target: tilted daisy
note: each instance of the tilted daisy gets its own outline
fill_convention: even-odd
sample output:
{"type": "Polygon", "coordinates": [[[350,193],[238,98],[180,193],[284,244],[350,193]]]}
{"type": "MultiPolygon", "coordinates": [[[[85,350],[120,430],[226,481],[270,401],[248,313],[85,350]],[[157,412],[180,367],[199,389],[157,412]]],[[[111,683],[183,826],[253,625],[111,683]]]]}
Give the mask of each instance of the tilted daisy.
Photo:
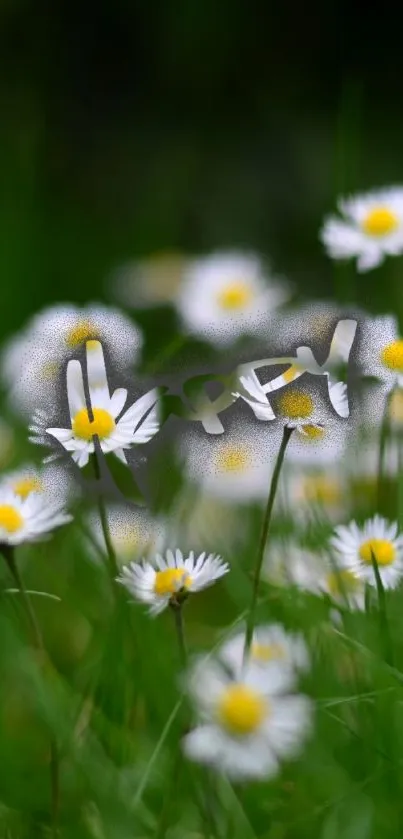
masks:
{"type": "Polygon", "coordinates": [[[161,613],[168,605],[177,605],[185,599],[187,595],[209,587],[230,570],[228,564],[223,562],[219,556],[203,553],[196,558],[192,550],[186,558],[180,550],[176,548],[175,552],[167,549],[165,557],[157,554],[153,563],[144,561],[140,563],[131,562],[129,566],[124,566],[117,581],[123,585],[136,600],[146,603],[150,606],[150,614],[155,615],[161,613]]]}
{"type": "Polygon", "coordinates": [[[398,535],[398,526],[396,522],[391,523],[377,514],[371,519],[367,520],[361,528],[354,520],[347,526],[342,525],[335,528],[334,534],[330,541],[330,546],[334,551],[337,563],[342,567],[348,569],[357,577],[376,587],[376,579],[371,556],[375,558],[383,586],[387,588],[395,588],[403,574],[403,535],[398,535]]]}
{"type": "Polygon", "coordinates": [[[266,276],[260,259],[253,254],[230,253],[216,253],[204,258],[190,262],[184,275],[177,298],[176,305],[186,331],[190,334],[202,337],[219,347],[228,345],[234,342],[242,335],[262,334],[274,312],[290,295],[289,287],[284,283],[266,276]]]}
{"type": "MultiPolygon", "coordinates": [[[[148,442],[159,431],[158,410],[158,391],[154,389],[147,393],[122,413],[128,394],[127,389],[119,388],[110,394],[103,357],[102,345],[98,342],[88,342],[92,345],[87,351],[87,367],[90,399],[93,418],[90,418],[86,403],[82,370],[80,362],[72,359],[67,366],[67,392],[71,424],[70,428],[46,427],[46,434],[54,438],[69,452],[79,467],[84,467],[95,450],[94,435],[98,436],[101,449],[104,454],[113,452],[123,463],[127,463],[125,452],[133,446],[148,442]]],[[[43,444],[43,430],[34,424],[31,429],[35,435],[29,439],[43,444]]]]}
{"type": "Polygon", "coordinates": [[[366,319],[362,322],[360,340],[358,346],[357,361],[361,368],[364,376],[376,377],[390,390],[396,386],[403,387],[403,339],[400,335],[396,318],[390,314],[370,319],[366,319]]]}
{"type": "Polygon", "coordinates": [[[54,399],[54,389],[57,384],[63,363],[87,343],[102,341],[107,348],[111,359],[119,368],[126,368],[137,360],[143,343],[142,335],[138,327],[124,314],[116,309],[97,304],[91,304],[81,309],[71,304],[59,304],[45,310],[32,318],[27,327],[11,339],[4,349],[1,360],[1,374],[5,385],[8,389],[11,403],[13,408],[24,413],[31,413],[36,408],[51,407],[54,399]]]}
{"type": "Polygon", "coordinates": [[[115,295],[126,305],[132,308],[145,308],[166,305],[174,302],[187,264],[187,258],[180,253],[170,252],[160,252],[133,263],[122,266],[111,279],[111,288],[115,295]]]}
{"type": "Polygon", "coordinates": [[[188,690],[193,699],[200,718],[200,724],[183,739],[184,754],[190,759],[212,767],[237,781],[271,777],[279,773],[281,760],[296,757],[311,727],[312,703],[305,695],[280,695],[273,693],[270,672],[264,669],[252,668],[247,669],[241,681],[229,673],[219,661],[204,657],[194,664],[188,675],[188,690]]]}
{"type": "MultiPolygon", "coordinates": [[[[110,536],[118,564],[121,565],[131,560],[150,555],[163,548],[165,536],[165,523],[155,519],[143,508],[136,509],[130,506],[111,504],[106,508],[106,512],[110,536]]],[[[91,555],[98,559],[100,553],[105,553],[105,541],[98,511],[94,511],[87,516],[86,523],[90,539],[86,539],[90,546],[91,555]]]]}
{"type": "Polygon", "coordinates": [[[54,529],[72,520],[72,516],[66,513],[64,500],[56,499],[52,502],[46,493],[31,492],[24,498],[7,487],[2,486],[0,490],[0,544],[15,545],[26,542],[33,542],[45,538],[54,529]]]}
{"type": "Polygon", "coordinates": [[[339,200],[338,207],[343,219],[332,216],[326,219],[320,234],[321,239],[331,257],[337,259],[357,258],[357,269],[361,272],[365,272],[381,264],[387,255],[397,255],[403,253],[403,187],[396,186],[373,191],[339,200]]]}
{"type": "Polygon", "coordinates": [[[240,678],[247,668],[255,667],[264,671],[271,683],[271,689],[273,693],[285,692],[294,687],[299,673],[308,669],[310,664],[310,658],[307,646],[301,635],[288,633],[280,623],[264,626],[258,626],[254,631],[248,657],[244,663],[245,632],[238,633],[221,645],[217,655],[231,671],[235,678],[240,678]]]}

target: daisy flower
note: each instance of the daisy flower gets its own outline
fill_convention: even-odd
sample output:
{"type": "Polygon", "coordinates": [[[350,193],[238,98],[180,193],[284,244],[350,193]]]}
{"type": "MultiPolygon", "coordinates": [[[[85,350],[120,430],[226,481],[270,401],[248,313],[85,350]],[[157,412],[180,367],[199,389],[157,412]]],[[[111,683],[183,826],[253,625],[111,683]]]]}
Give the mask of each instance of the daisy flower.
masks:
{"type": "Polygon", "coordinates": [[[365,611],[365,581],[347,568],[331,568],[329,563],[326,574],[319,580],[319,587],[321,591],[329,595],[336,604],[341,607],[347,606],[352,611],[365,611]]]}
{"type": "Polygon", "coordinates": [[[29,492],[25,498],[3,485],[0,489],[0,544],[16,545],[26,542],[33,542],[44,538],[54,529],[72,520],[72,516],[66,513],[63,500],[56,500],[52,502],[47,494],[35,491],[29,492]]]}
{"type": "Polygon", "coordinates": [[[345,259],[356,257],[358,271],[365,272],[381,264],[387,255],[397,255],[403,252],[403,187],[389,187],[339,200],[338,207],[343,219],[332,216],[327,218],[321,231],[320,237],[329,255],[336,259],[345,259]]]}
{"type": "Polygon", "coordinates": [[[123,585],[136,600],[146,603],[150,608],[150,614],[155,615],[160,613],[169,605],[179,605],[188,594],[196,592],[210,586],[230,570],[227,563],[223,563],[219,556],[203,553],[196,558],[193,551],[185,558],[180,550],[176,548],[175,553],[170,550],[166,551],[165,558],[157,553],[154,563],[144,561],[140,563],[132,563],[122,568],[122,573],[116,580],[123,585]]]}
{"type": "Polygon", "coordinates": [[[132,308],[143,308],[167,305],[174,302],[188,261],[182,254],[173,252],[161,252],[127,265],[121,267],[112,279],[111,286],[117,297],[126,305],[132,308]]]}
{"type": "Polygon", "coordinates": [[[403,536],[398,534],[398,526],[396,522],[392,523],[377,515],[371,519],[367,520],[361,528],[353,521],[347,526],[342,525],[335,528],[334,534],[330,541],[331,548],[334,550],[337,562],[340,566],[349,570],[357,577],[376,587],[376,579],[372,563],[372,554],[375,558],[384,588],[396,588],[403,573],[403,536]]]}
{"type": "Polygon", "coordinates": [[[302,521],[306,521],[311,518],[316,518],[318,514],[334,521],[339,521],[346,509],[347,503],[347,485],[345,475],[337,464],[329,463],[326,469],[319,465],[315,468],[294,461],[293,463],[286,463],[281,478],[281,495],[285,513],[290,510],[292,515],[302,521]]]}
{"type": "Polygon", "coordinates": [[[10,490],[22,499],[26,499],[32,492],[44,494],[49,499],[57,498],[60,502],[67,502],[72,492],[72,478],[65,467],[55,464],[38,467],[28,464],[27,465],[2,475],[0,478],[0,488],[5,488],[10,490]]]}
{"type": "MultiPolygon", "coordinates": [[[[165,527],[164,523],[155,519],[144,509],[134,509],[134,507],[114,504],[108,506],[106,511],[111,541],[119,566],[133,559],[137,559],[147,554],[154,553],[162,549],[165,535],[165,527]]],[[[105,542],[98,511],[94,511],[87,516],[86,523],[92,540],[90,544],[91,554],[98,560],[98,553],[94,551],[92,541],[99,551],[105,553],[105,542]]]]}
{"type": "MultiPolygon", "coordinates": [[[[308,669],[310,664],[308,649],[302,636],[288,633],[279,623],[265,626],[259,626],[254,631],[248,657],[247,656],[246,668],[255,667],[264,671],[271,683],[271,689],[273,693],[286,692],[294,687],[298,674],[308,669]]],[[[218,656],[231,671],[235,678],[241,677],[244,671],[245,631],[237,634],[222,644],[218,656]]]]}
{"type": "Polygon", "coordinates": [[[326,568],[323,558],[316,553],[298,544],[295,540],[289,539],[284,540],[272,539],[266,547],[262,569],[262,579],[278,586],[293,586],[312,593],[319,593],[318,581],[322,578],[326,568]]]}
{"type": "Polygon", "coordinates": [[[188,690],[194,701],[201,719],[200,724],[183,739],[184,754],[190,759],[210,766],[236,780],[261,779],[275,776],[280,771],[280,760],[296,757],[311,727],[312,705],[308,698],[302,695],[278,695],[273,693],[270,674],[266,669],[248,668],[241,681],[233,676],[217,661],[206,658],[196,662],[188,675],[188,690]]]}
{"type": "Polygon", "coordinates": [[[396,386],[403,387],[403,338],[400,337],[396,317],[389,315],[364,320],[361,326],[361,333],[357,357],[357,361],[361,368],[363,376],[377,377],[389,391],[396,386]]]}
{"type": "Polygon", "coordinates": [[[190,262],[185,272],[177,298],[176,305],[186,331],[190,334],[202,337],[219,347],[226,346],[234,342],[242,335],[247,334],[254,335],[263,333],[269,321],[270,317],[289,296],[290,292],[289,287],[282,282],[265,276],[260,259],[253,255],[229,252],[212,254],[211,256],[190,262]]]}
{"type": "Polygon", "coordinates": [[[1,360],[1,374],[5,385],[9,390],[11,403],[15,409],[25,413],[32,412],[33,407],[42,407],[51,405],[54,398],[54,389],[64,362],[88,343],[102,341],[105,345],[112,360],[119,369],[126,368],[137,360],[143,343],[142,334],[129,318],[118,310],[98,304],[91,304],[81,309],[71,304],[59,304],[45,310],[34,317],[25,329],[9,341],[3,352],[1,360]]]}
{"type": "MultiPolygon", "coordinates": [[[[155,389],[147,393],[122,413],[128,394],[127,389],[119,388],[111,395],[109,390],[101,343],[91,341],[89,349],[87,343],[87,363],[89,390],[93,418],[90,419],[86,403],[82,370],[80,361],[72,360],[67,364],[67,392],[71,426],[67,428],[49,427],[45,429],[46,434],[56,439],[70,454],[79,467],[84,467],[95,450],[94,435],[98,436],[101,449],[104,454],[113,452],[123,463],[127,463],[125,452],[133,446],[148,442],[159,431],[159,422],[157,418],[158,391],[155,389]]],[[[39,425],[34,424],[30,427],[33,432],[32,441],[43,444],[42,419],[39,425]]]]}
{"type": "Polygon", "coordinates": [[[239,424],[226,431],[225,435],[212,439],[189,433],[182,447],[182,454],[185,458],[185,470],[189,479],[201,485],[206,494],[241,503],[248,503],[252,500],[267,499],[270,477],[280,443],[280,434],[275,429],[268,431],[258,427],[239,424]]]}

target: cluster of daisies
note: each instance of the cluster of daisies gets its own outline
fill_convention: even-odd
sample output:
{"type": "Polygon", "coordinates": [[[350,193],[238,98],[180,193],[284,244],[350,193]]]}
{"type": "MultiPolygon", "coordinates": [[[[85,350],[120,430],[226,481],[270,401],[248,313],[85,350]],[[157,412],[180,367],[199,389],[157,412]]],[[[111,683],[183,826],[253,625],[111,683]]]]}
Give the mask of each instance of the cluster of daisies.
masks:
{"type": "MultiPolygon", "coordinates": [[[[403,575],[403,538],[396,524],[377,515],[364,520],[380,478],[394,481],[400,471],[403,422],[403,342],[395,316],[373,317],[358,311],[359,333],[353,336],[351,314],[326,301],[297,306],[292,300],[293,288],[253,254],[229,252],[188,261],[172,253],[123,269],[114,280],[115,293],[131,308],[169,304],[175,308],[183,335],[207,341],[221,352],[251,338],[267,340],[285,355],[297,345],[302,353],[287,370],[265,384],[258,369],[242,368],[230,394],[246,408],[242,427],[226,416],[217,434],[192,431],[176,442],[176,454],[187,480],[173,501],[170,516],[155,516],[128,503],[108,505],[108,526],[119,569],[117,581],[134,601],[144,604],[154,617],[166,609],[181,610],[188,599],[224,578],[231,568],[221,555],[234,555],[245,536],[245,517],[238,512],[246,505],[265,503],[285,427],[290,432],[273,514],[273,525],[290,518],[293,539],[271,534],[264,556],[261,579],[276,585],[293,585],[331,601],[341,617],[344,609],[366,609],[368,590],[396,588],[403,575]],[[360,384],[350,409],[346,386],[337,379],[338,366],[349,361],[352,339],[360,384]],[[304,537],[314,524],[328,527],[324,548],[311,547],[304,537]],[[316,361],[310,347],[327,345],[333,335],[325,370],[316,361]],[[350,510],[357,500],[363,499],[364,516],[349,522],[350,510]],[[319,384],[316,390],[307,386],[307,370],[319,384]],[[381,427],[385,430],[382,452],[378,441],[381,427]],[[180,543],[181,550],[166,547],[180,543]]],[[[160,430],[162,420],[157,387],[139,397],[132,389],[132,372],[142,364],[143,334],[131,318],[115,308],[93,304],[83,307],[63,304],[41,312],[2,350],[0,372],[11,410],[30,422],[31,440],[52,450],[46,462],[64,456],[64,462],[4,471],[12,461],[15,444],[12,428],[0,418],[0,548],[44,539],[73,518],[69,510],[81,491],[68,472],[66,454],[82,470],[100,452],[130,466],[130,451],[149,442],[160,430]]],[[[304,639],[274,625],[256,627],[249,643],[245,629],[224,641],[215,653],[194,660],[183,680],[194,703],[199,722],[182,743],[187,758],[215,767],[236,779],[271,777],[278,771],[281,760],[295,756],[311,730],[314,706],[300,690],[300,680],[312,664],[304,639]]],[[[320,235],[329,255],[336,259],[356,258],[359,272],[377,267],[387,255],[403,254],[403,189],[393,187],[339,202],[342,218],[327,218],[320,235]]],[[[105,553],[103,525],[95,509],[86,515],[84,537],[89,555],[97,562],[105,553]]]]}

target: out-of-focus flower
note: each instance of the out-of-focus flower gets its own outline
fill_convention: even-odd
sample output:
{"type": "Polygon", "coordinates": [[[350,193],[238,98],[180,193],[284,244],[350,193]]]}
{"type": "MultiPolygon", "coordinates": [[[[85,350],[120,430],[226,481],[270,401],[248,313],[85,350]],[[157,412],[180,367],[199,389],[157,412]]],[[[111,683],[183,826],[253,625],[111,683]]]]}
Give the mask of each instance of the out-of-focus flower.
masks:
{"type": "Polygon", "coordinates": [[[54,529],[72,520],[72,516],[66,513],[64,500],[57,499],[51,502],[47,493],[31,492],[24,498],[7,487],[0,487],[0,544],[16,545],[25,542],[33,542],[45,538],[54,529]]]}
{"type": "Polygon", "coordinates": [[[210,494],[200,493],[197,487],[190,488],[188,483],[183,491],[175,501],[170,517],[169,529],[172,543],[180,543],[184,549],[207,550],[213,549],[226,553],[231,546],[240,544],[245,534],[244,524],[240,518],[238,509],[233,504],[210,494]]]}
{"type": "Polygon", "coordinates": [[[290,291],[288,285],[265,275],[260,259],[253,255],[229,252],[212,254],[208,257],[190,262],[185,273],[177,298],[176,305],[186,331],[190,334],[204,338],[219,347],[226,346],[234,342],[242,335],[262,335],[279,306],[289,297],[290,291]]]}
{"type": "Polygon", "coordinates": [[[4,468],[9,462],[13,456],[15,445],[15,436],[12,428],[6,421],[0,418],[0,468],[4,468]]]}
{"type": "Polygon", "coordinates": [[[248,503],[252,500],[260,500],[267,498],[271,474],[279,446],[279,435],[277,430],[250,426],[245,424],[227,430],[222,437],[203,437],[189,434],[182,448],[185,458],[185,470],[189,478],[202,486],[205,493],[241,503],[248,503]]]}
{"type": "Polygon", "coordinates": [[[289,511],[293,519],[303,522],[320,517],[339,522],[346,510],[348,501],[347,484],[346,477],[339,464],[327,464],[326,468],[304,466],[306,465],[295,463],[285,465],[282,475],[281,499],[285,512],[289,511]]]}
{"type": "Polygon", "coordinates": [[[63,466],[56,464],[51,464],[39,467],[28,464],[0,476],[0,489],[5,488],[10,490],[24,500],[32,493],[43,493],[51,503],[56,497],[61,502],[67,502],[71,495],[73,488],[72,478],[67,469],[63,466]]]}
{"type": "Polygon", "coordinates": [[[320,579],[319,584],[322,591],[330,596],[335,603],[340,606],[346,606],[353,611],[365,611],[365,581],[350,570],[345,568],[331,568],[330,563],[327,573],[320,579]]]}
{"type": "Polygon", "coordinates": [[[112,278],[111,285],[113,291],[121,302],[131,308],[145,308],[169,304],[174,302],[187,264],[187,258],[180,253],[168,252],[161,252],[121,267],[112,278]]]}
{"type": "Polygon", "coordinates": [[[124,463],[126,463],[125,451],[133,446],[146,443],[156,434],[159,428],[157,399],[158,395],[156,388],[142,397],[121,414],[128,397],[127,389],[119,388],[110,394],[101,343],[91,340],[87,345],[87,364],[89,391],[93,418],[90,419],[86,403],[82,369],[79,361],[71,360],[67,366],[67,390],[71,428],[44,427],[42,417],[39,424],[34,423],[30,428],[34,435],[30,438],[33,442],[44,444],[44,433],[53,437],[69,452],[79,467],[83,467],[88,463],[89,457],[95,450],[94,435],[98,436],[101,449],[104,454],[112,452],[124,463]]]}
{"type": "Polygon", "coordinates": [[[328,360],[327,367],[331,373],[336,366],[348,361],[352,345],[352,327],[350,321],[354,319],[359,321],[361,314],[356,311],[345,310],[332,301],[323,301],[313,300],[288,309],[282,314],[281,323],[281,332],[285,343],[282,349],[286,350],[290,347],[317,344],[326,351],[328,360]],[[341,325],[339,321],[349,321],[341,325]],[[332,352],[329,351],[332,345],[332,352]]]}
{"type": "Polygon", "coordinates": [[[245,632],[238,633],[223,643],[219,650],[218,656],[231,671],[236,679],[241,678],[246,668],[257,668],[264,671],[271,683],[271,689],[273,693],[281,693],[292,689],[295,685],[299,673],[309,669],[310,659],[308,649],[302,636],[288,633],[281,624],[272,624],[257,627],[254,631],[248,655],[244,661],[245,639],[245,632]]]}
{"type": "Polygon", "coordinates": [[[361,325],[361,332],[357,360],[361,367],[363,375],[375,377],[384,383],[389,391],[396,386],[403,387],[403,340],[400,336],[395,316],[388,315],[364,320],[361,325]]]}
{"type": "Polygon", "coordinates": [[[329,543],[334,551],[338,565],[352,572],[354,576],[365,581],[371,585],[376,586],[376,579],[371,558],[374,556],[384,588],[396,588],[403,574],[403,536],[398,534],[398,526],[396,522],[392,523],[377,515],[371,519],[367,520],[361,528],[353,521],[346,525],[337,526],[329,543]]]}
{"type": "Polygon", "coordinates": [[[229,571],[229,565],[223,562],[219,556],[202,554],[196,558],[192,550],[186,559],[180,550],[176,548],[175,553],[168,549],[164,558],[157,554],[153,563],[149,562],[136,563],[132,562],[129,566],[124,566],[118,580],[136,600],[150,605],[150,614],[155,615],[160,613],[170,604],[179,604],[188,594],[196,592],[208,587],[229,571]]]}
{"type": "Polygon", "coordinates": [[[338,207],[343,219],[332,216],[326,219],[320,234],[321,239],[331,257],[337,259],[345,259],[357,257],[357,271],[364,272],[379,266],[387,255],[397,255],[403,253],[403,187],[396,186],[373,191],[339,200],[338,207]]]}
{"type": "Polygon", "coordinates": [[[89,342],[101,341],[107,349],[112,361],[122,368],[127,368],[137,360],[143,343],[142,333],[127,316],[118,310],[97,304],[91,304],[82,308],[62,303],[44,310],[30,321],[27,327],[9,341],[2,352],[1,369],[2,380],[9,391],[11,403],[16,410],[31,414],[34,409],[52,405],[54,397],[54,389],[64,362],[89,342]]]}
{"type": "Polygon", "coordinates": [[[295,540],[272,539],[266,547],[262,569],[262,578],[275,585],[282,586],[293,585],[303,590],[313,593],[318,593],[318,581],[322,579],[327,567],[325,560],[316,553],[298,544],[295,540]]]}
{"type": "Polygon", "coordinates": [[[311,727],[312,705],[309,699],[302,695],[279,695],[273,692],[269,669],[247,668],[242,680],[234,677],[217,661],[205,657],[194,664],[188,675],[188,689],[194,701],[202,723],[183,738],[184,754],[190,759],[213,767],[238,781],[270,777],[279,773],[281,760],[296,756],[311,727]]]}
{"type": "MultiPolygon", "coordinates": [[[[153,554],[163,548],[165,536],[165,523],[155,519],[144,509],[135,509],[130,506],[118,505],[114,504],[107,507],[106,511],[110,536],[118,564],[122,565],[130,560],[136,560],[143,556],[153,554]]],[[[93,541],[100,552],[105,552],[105,545],[103,533],[98,510],[88,514],[86,522],[93,541]]]]}

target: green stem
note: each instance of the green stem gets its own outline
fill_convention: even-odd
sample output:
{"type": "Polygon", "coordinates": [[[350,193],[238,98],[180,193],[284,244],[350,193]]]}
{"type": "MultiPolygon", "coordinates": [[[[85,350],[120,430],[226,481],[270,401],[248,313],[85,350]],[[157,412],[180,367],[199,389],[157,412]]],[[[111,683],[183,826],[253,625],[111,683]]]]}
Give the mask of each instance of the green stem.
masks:
{"type": "Polygon", "coordinates": [[[383,644],[385,660],[389,665],[393,667],[393,653],[386,607],[386,603],[385,592],[374,552],[371,549],[371,559],[376,581],[379,605],[380,625],[381,638],[383,644]]]}
{"type": "MultiPolygon", "coordinates": [[[[119,573],[116,556],[112,542],[108,522],[105,501],[102,495],[99,495],[98,502],[98,506],[102,531],[105,543],[107,558],[112,581],[114,582],[119,573]]],[[[94,460],[94,471],[98,481],[100,478],[100,468],[98,458],[97,446],[95,443],[94,460]]]]}
{"type": "Polygon", "coordinates": [[[269,529],[281,470],[284,459],[287,446],[292,434],[293,428],[285,426],[277,458],[270,483],[270,487],[259,543],[254,574],[251,601],[246,626],[244,657],[248,654],[252,640],[261,572],[269,529]]]}
{"type": "Polygon", "coordinates": [[[174,617],[175,626],[178,642],[179,651],[182,667],[187,667],[187,658],[188,660],[184,629],[183,610],[182,605],[173,605],[172,603],[171,607],[174,617]]]}
{"type": "Polygon", "coordinates": [[[377,508],[375,512],[379,512],[381,507],[382,494],[384,481],[384,461],[387,441],[389,436],[390,426],[390,421],[389,414],[390,404],[394,391],[394,387],[386,397],[385,402],[380,431],[379,450],[378,463],[377,486],[377,495],[376,500],[377,504],[377,508]]]}
{"type": "MultiPolygon", "coordinates": [[[[33,635],[34,645],[41,656],[42,661],[47,656],[43,641],[42,633],[37,620],[35,611],[16,562],[13,546],[2,544],[1,550],[11,574],[14,579],[21,596],[33,635]]],[[[55,839],[58,835],[58,820],[60,796],[60,790],[59,779],[60,775],[58,750],[57,743],[53,735],[51,737],[51,759],[50,768],[51,790],[51,809],[52,837],[55,839]]]]}

